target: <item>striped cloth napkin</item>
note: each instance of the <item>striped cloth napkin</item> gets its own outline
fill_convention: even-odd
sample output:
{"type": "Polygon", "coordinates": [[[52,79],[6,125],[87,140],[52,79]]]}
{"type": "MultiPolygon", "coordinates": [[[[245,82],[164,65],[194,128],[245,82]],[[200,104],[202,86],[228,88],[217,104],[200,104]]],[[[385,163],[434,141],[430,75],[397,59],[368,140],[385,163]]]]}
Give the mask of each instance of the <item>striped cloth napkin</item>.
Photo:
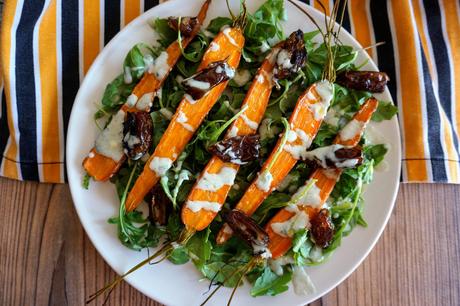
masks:
{"type": "MultiPolygon", "coordinates": [[[[100,50],[119,30],[144,11],[158,4],[158,0],[6,0],[3,9],[0,52],[1,62],[0,90],[1,96],[0,129],[0,150],[1,154],[0,175],[21,180],[33,180],[45,182],[65,182],[65,138],[70,111],[81,81],[100,50]]],[[[387,42],[382,46],[367,50],[381,70],[389,74],[391,81],[388,86],[398,108],[403,138],[402,181],[407,182],[437,182],[460,183],[459,153],[460,119],[460,23],[459,1],[451,0],[403,0],[393,1],[371,0],[350,0],[345,15],[344,27],[365,47],[382,41],[387,42]]],[[[332,7],[333,1],[322,1],[328,9],[332,7]]],[[[307,1],[310,5],[319,8],[318,3],[313,0],[307,1]]]]}

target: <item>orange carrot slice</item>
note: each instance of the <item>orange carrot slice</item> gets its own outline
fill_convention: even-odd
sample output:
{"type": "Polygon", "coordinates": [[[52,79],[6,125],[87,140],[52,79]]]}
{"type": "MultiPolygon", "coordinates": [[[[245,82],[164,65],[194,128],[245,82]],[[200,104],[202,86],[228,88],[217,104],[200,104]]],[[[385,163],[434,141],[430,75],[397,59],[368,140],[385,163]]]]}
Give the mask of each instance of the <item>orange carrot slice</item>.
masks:
{"type": "MultiPolygon", "coordinates": [[[[366,125],[377,108],[379,102],[374,98],[370,98],[362,105],[359,111],[355,114],[353,118],[341,131],[335,138],[334,143],[346,146],[356,146],[359,142],[366,125]]],[[[342,169],[316,169],[313,173],[307,183],[311,182],[311,180],[315,180],[315,184],[314,188],[319,191],[319,201],[313,205],[313,203],[305,203],[305,205],[298,205],[299,209],[303,211],[312,219],[326,201],[332,191],[342,172],[342,169]]],[[[270,242],[268,247],[272,255],[272,258],[275,259],[285,254],[292,247],[292,238],[287,236],[283,236],[273,231],[272,226],[275,223],[279,223],[286,222],[296,214],[287,208],[283,208],[266,224],[265,229],[269,235],[270,242]]]]}
{"type": "MultiPolygon", "coordinates": [[[[182,220],[188,230],[200,231],[207,227],[215,217],[223,204],[233,183],[234,177],[239,169],[239,165],[223,161],[216,156],[213,156],[206,166],[196,183],[189,194],[186,203],[182,209],[182,220]],[[194,203],[213,203],[214,209],[206,209],[192,210],[187,203],[194,203]],[[219,175],[230,177],[231,182],[216,182],[216,174],[219,181],[219,175]],[[206,180],[214,180],[211,186],[201,186],[207,184],[206,180]]],[[[233,122],[226,135],[225,138],[237,136],[251,135],[256,133],[258,125],[262,119],[270,97],[273,85],[271,78],[271,73],[274,67],[274,62],[273,58],[277,51],[273,49],[262,64],[255,76],[242,104],[242,108],[246,109],[239,118],[233,122]]]]}
{"type": "MultiPolygon", "coordinates": [[[[165,52],[167,53],[167,65],[169,69],[162,78],[159,79],[152,73],[145,72],[140,82],[135,87],[127,102],[122,106],[121,110],[125,112],[130,111],[145,111],[145,109],[139,109],[136,107],[137,99],[142,97],[147,94],[150,94],[150,100],[155,96],[151,93],[155,93],[163,84],[172,68],[177,62],[181,55],[181,51],[178,41],[176,40],[168,46],[165,52]]],[[[83,166],[87,173],[97,181],[104,181],[110,178],[115,173],[116,173],[127,157],[123,155],[120,160],[116,161],[109,157],[102,155],[94,148],[93,148],[88,156],[83,161],[83,166]]],[[[211,0],[206,0],[201,9],[197,17],[199,24],[201,25],[206,17],[207,11],[211,0]]],[[[184,48],[191,42],[198,32],[199,28],[189,36],[182,39],[181,43],[184,48]]]]}
{"type": "MultiPolygon", "coordinates": [[[[333,95],[333,85],[327,81],[321,81],[313,84],[300,96],[289,120],[290,130],[287,139],[287,143],[283,145],[282,139],[280,139],[269,157],[262,167],[257,179],[253,181],[240,200],[236,208],[249,216],[253,214],[260,205],[279,184],[291,170],[295,165],[297,161],[310,145],[317,132],[324,117],[333,95]]],[[[224,224],[217,237],[217,243],[221,244],[227,241],[231,236],[231,232],[228,225],[224,224]]]]}
{"type": "MultiPolygon", "coordinates": [[[[136,208],[145,196],[178,157],[192,137],[195,131],[199,126],[206,115],[218,99],[229,82],[225,81],[210,90],[207,94],[197,101],[191,101],[185,96],[179,105],[168,127],[151,157],[146,164],[143,171],[136,182],[129,194],[126,203],[127,211],[131,211],[136,208]]],[[[197,71],[199,71],[205,68],[213,62],[225,60],[231,68],[236,69],[239,63],[244,42],[244,37],[242,31],[238,26],[233,28],[226,28],[217,35],[212,42],[213,46],[217,45],[219,48],[208,48],[197,71]]]]}

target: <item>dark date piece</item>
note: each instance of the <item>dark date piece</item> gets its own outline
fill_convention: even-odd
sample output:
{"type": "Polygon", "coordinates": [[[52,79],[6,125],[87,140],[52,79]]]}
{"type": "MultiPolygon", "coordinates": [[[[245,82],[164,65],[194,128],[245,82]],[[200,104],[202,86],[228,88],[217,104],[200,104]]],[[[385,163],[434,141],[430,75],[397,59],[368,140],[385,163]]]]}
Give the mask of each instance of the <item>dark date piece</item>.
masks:
{"type": "Polygon", "coordinates": [[[213,154],[217,156],[222,160],[226,162],[229,162],[240,165],[246,164],[251,161],[258,159],[259,155],[260,147],[260,139],[259,135],[250,135],[246,136],[237,136],[223,140],[209,147],[208,150],[213,154]]]}
{"type": "Polygon", "coordinates": [[[280,44],[280,50],[277,56],[274,71],[274,76],[275,80],[279,80],[286,79],[290,77],[294,74],[298,72],[305,64],[307,57],[307,53],[305,48],[303,36],[305,36],[301,30],[297,30],[292,33],[284,42],[280,44]]]}
{"type": "Polygon", "coordinates": [[[247,216],[242,212],[236,209],[234,209],[224,214],[224,218],[227,223],[236,235],[250,245],[254,250],[255,255],[265,252],[261,250],[263,250],[268,246],[269,242],[269,237],[265,230],[256,223],[252,218],[247,216]]]}
{"type": "Polygon", "coordinates": [[[130,159],[136,160],[142,157],[148,150],[152,144],[153,124],[152,120],[150,116],[147,112],[127,112],[127,115],[123,125],[123,145],[125,152],[130,159]]]}
{"type": "Polygon", "coordinates": [[[341,85],[348,88],[363,91],[368,91],[374,93],[380,93],[384,91],[386,85],[389,80],[389,78],[387,74],[383,72],[365,71],[347,71],[340,73],[337,77],[336,82],[341,85]]]}
{"type": "Polygon", "coordinates": [[[185,92],[195,100],[202,98],[207,92],[219,84],[230,79],[234,77],[234,70],[228,65],[226,61],[218,61],[212,63],[208,66],[194,75],[182,81],[182,85],[185,89],[185,92]]]}
{"type": "MultiPolygon", "coordinates": [[[[180,21],[180,33],[185,37],[187,37],[191,36],[194,32],[198,30],[199,26],[198,18],[194,17],[182,17],[180,21]]],[[[179,19],[175,17],[169,17],[168,19],[168,23],[169,27],[178,32],[179,28],[179,19]]]]}
{"type": "Polygon", "coordinates": [[[150,192],[149,195],[151,198],[149,206],[149,219],[152,223],[160,225],[166,225],[170,211],[171,204],[169,199],[160,185],[156,185],[150,192]]]}
{"type": "Polygon", "coordinates": [[[315,217],[310,221],[311,225],[310,232],[315,242],[319,247],[324,248],[328,247],[334,235],[334,226],[329,215],[329,211],[326,209],[321,209],[315,217]]]}

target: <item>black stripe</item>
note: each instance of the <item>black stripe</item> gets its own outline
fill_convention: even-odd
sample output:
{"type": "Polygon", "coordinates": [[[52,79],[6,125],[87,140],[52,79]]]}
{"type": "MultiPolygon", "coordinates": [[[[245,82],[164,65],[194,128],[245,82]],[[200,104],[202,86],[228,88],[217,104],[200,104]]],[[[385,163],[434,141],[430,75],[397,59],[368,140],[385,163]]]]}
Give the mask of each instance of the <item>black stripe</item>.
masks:
{"type": "Polygon", "coordinates": [[[44,0],[35,0],[33,1],[24,1],[22,12],[16,33],[16,52],[15,57],[16,65],[15,69],[16,77],[16,93],[18,117],[18,123],[20,136],[19,145],[20,160],[28,163],[21,163],[21,169],[23,180],[38,180],[37,155],[36,112],[36,100],[34,74],[33,47],[33,32],[35,24],[41,13],[44,5],[44,0]]]}
{"type": "MultiPolygon", "coordinates": [[[[349,12],[350,7],[348,4],[346,9],[345,10],[342,25],[342,27],[346,30],[351,33],[351,28],[349,12]]],[[[339,24],[340,20],[341,14],[344,4],[345,5],[348,3],[346,1],[338,0],[334,0],[334,3],[338,1],[340,1],[340,3],[338,11],[339,12],[337,17],[336,20],[339,24]]]]}
{"type": "MultiPolygon", "coordinates": [[[[438,93],[440,100],[440,102],[447,116],[452,123],[453,121],[453,116],[451,106],[456,101],[452,101],[451,81],[451,70],[450,63],[448,60],[448,55],[447,46],[444,40],[442,25],[441,12],[438,1],[424,0],[425,13],[430,15],[427,19],[427,26],[432,47],[434,54],[435,63],[433,63],[436,67],[438,79],[438,93]]],[[[458,140],[454,131],[452,129],[452,134],[454,137],[455,147],[458,148],[458,140]]]]}
{"type": "Polygon", "coordinates": [[[388,10],[387,5],[389,1],[370,1],[371,20],[373,23],[374,33],[376,42],[385,42],[384,45],[377,47],[378,61],[379,70],[387,73],[390,78],[390,82],[388,83],[388,87],[396,105],[399,102],[396,100],[397,94],[396,72],[394,56],[395,52],[393,45],[390,26],[388,16],[388,10]]]}
{"type": "Polygon", "coordinates": [[[105,0],[104,17],[104,44],[107,44],[120,30],[120,0],[105,0]]]}
{"type": "Polygon", "coordinates": [[[1,108],[0,127],[0,168],[1,166],[1,162],[4,158],[1,158],[5,153],[5,148],[8,140],[9,134],[7,119],[6,99],[4,90],[2,90],[1,93],[1,97],[2,101],[0,106],[1,108]]]}
{"type": "Polygon", "coordinates": [[[144,11],[146,11],[155,6],[159,4],[159,0],[144,0],[144,11]]]}
{"type": "MultiPolygon", "coordinates": [[[[61,28],[62,34],[61,39],[62,65],[62,108],[64,132],[64,137],[67,137],[68,122],[75,97],[79,87],[79,21],[78,17],[79,5],[79,0],[66,0],[62,2],[61,21],[62,25],[61,28]]],[[[65,170],[65,180],[67,180],[67,175],[65,170]]]]}
{"type": "Polygon", "coordinates": [[[447,177],[445,165],[436,159],[445,159],[441,141],[442,136],[441,132],[440,113],[434,92],[428,65],[421,43],[419,47],[420,49],[425,90],[427,120],[428,136],[428,144],[430,152],[431,163],[432,167],[433,181],[439,182],[443,182],[447,181],[447,177]]]}

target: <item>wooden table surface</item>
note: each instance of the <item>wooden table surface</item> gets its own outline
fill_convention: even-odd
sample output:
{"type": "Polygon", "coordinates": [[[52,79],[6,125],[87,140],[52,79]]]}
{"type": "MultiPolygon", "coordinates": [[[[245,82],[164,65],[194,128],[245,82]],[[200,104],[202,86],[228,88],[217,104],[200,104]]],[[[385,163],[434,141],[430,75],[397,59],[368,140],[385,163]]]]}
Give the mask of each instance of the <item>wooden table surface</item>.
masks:
{"type": "MultiPolygon", "coordinates": [[[[348,279],[321,299],[311,305],[460,305],[460,186],[436,184],[411,184],[401,186],[395,209],[387,227],[370,255],[348,279]]],[[[33,182],[21,182],[0,178],[0,305],[83,305],[86,296],[113,278],[115,274],[97,252],[84,232],[75,212],[67,185],[40,184],[33,182]]],[[[124,283],[110,296],[109,305],[159,305],[124,283]]]]}

